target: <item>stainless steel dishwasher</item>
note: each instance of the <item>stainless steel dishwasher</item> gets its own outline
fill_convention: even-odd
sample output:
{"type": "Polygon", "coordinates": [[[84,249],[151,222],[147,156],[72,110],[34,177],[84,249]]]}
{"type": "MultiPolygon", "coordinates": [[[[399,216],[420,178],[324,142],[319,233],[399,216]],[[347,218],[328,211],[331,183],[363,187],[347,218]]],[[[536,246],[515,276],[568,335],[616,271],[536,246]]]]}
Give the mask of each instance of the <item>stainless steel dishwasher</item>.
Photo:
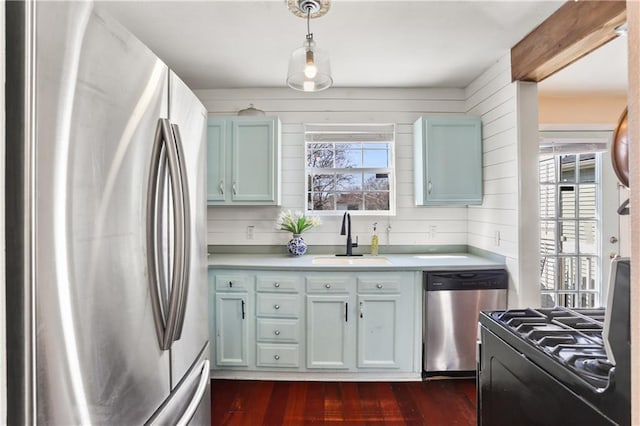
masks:
{"type": "Polygon", "coordinates": [[[423,373],[425,377],[440,375],[457,376],[474,375],[476,370],[476,349],[478,337],[478,316],[480,311],[506,309],[507,299],[508,278],[506,270],[472,270],[424,272],[423,327],[423,373]]]}

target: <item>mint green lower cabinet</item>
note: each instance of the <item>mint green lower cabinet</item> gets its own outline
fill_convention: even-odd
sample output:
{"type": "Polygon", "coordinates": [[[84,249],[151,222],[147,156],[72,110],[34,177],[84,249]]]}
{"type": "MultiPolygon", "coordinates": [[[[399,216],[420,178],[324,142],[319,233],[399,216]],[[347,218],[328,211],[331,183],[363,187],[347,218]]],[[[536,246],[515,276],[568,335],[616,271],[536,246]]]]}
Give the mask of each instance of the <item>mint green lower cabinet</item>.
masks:
{"type": "Polygon", "coordinates": [[[352,350],[349,346],[352,339],[348,339],[352,333],[352,327],[348,317],[350,295],[307,295],[307,321],[306,326],[307,358],[307,369],[346,369],[351,368],[353,363],[351,359],[352,350]]]}
{"type": "Polygon", "coordinates": [[[249,322],[246,314],[248,307],[246,293],[216,293],[215,298],[215,364],[218,366],[248,366],[248,326],[249,322]]]}
{"type": "Polygon", "coordinates": [[[357,368],[399,368],[399,355],[403,349],[402,340],[400,335],[401,327],[400,323],[402,306],[401,305],[401,295],[358,295],[358,302],[359,313],[358,318],[358,327],[357,368]]]}
{"type": "Polygon", "coordinates": [[[419,377],[421,369],[420,352],[422,333],[420,316],[421,273],[408,271],[350,271],[312,271],[214,270],[209,270],[210,302],[212,312],[210,329],[212,346],[213,369],[224,373],[227,369],[233,378],[243,374],[250,379],[252,374],[287,373],[356,374],[379,373],[391,377],[419,377]]]}

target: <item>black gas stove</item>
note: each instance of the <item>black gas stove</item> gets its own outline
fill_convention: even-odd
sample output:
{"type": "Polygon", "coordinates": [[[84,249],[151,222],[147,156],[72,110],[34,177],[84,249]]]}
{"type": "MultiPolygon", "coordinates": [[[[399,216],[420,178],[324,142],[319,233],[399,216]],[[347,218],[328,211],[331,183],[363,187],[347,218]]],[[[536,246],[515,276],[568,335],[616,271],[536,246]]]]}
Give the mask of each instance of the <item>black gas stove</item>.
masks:
{"type": "Polygon", "coordinates": [[[630,355],[629,332],[629,261],[623,259],[611,265],[617,269],[614,275],[616,296],[610,295],[608,309],[572,309],[561,307],[546,309],[518,309],[480,313],[481,343],[479,354],[478,396],[479,424],[486,425],[528,424],[545,425],[565,425],[630,424],[630,355]]]}

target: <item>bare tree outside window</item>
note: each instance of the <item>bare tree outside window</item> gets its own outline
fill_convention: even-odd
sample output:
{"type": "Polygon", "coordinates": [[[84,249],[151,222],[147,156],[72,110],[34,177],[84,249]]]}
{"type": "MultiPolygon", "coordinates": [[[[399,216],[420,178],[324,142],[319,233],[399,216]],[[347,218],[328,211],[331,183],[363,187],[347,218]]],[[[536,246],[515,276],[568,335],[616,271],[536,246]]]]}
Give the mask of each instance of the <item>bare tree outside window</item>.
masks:
{"type": "MultiPolygon", "coordinates": [[[[393,148],[392,137],[385,140],[380,140],[380,135],[376,134],[377,139],[368,140],[365,133],[355,133],[344,130],[344,139],[332,132],[328,137],[332,142],[306,141],[306,169],[307,211],[342,211],[346,210],[371,211],[386,213],[392,211],[393,167],[393,148]]],[[[318,139],[318,130],[312,135],[318,139]]]]}

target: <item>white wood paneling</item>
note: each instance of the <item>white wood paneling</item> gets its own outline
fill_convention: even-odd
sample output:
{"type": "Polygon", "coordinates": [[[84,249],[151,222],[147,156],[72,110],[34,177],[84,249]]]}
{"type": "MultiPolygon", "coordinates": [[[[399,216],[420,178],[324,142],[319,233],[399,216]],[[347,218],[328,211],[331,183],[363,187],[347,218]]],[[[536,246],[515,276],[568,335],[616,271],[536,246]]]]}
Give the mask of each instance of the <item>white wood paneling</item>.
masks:
{"type": "MultiPolygon", "coordinates": [[[[377,222],[381,245],[434,244],[467,244],[467,209],[463,207],[447,208],[424,208],[415,206],[413,191],[413,123],[419,116],[429,114],[460,114],[465,112],[465,91],[461,89],[335,89],[313,94],[299,93],[289,89],[203,90],[196,92],[211,115],[230,115],[252,103],[268,115],[277,115],[282,123],[282,207],[208,207],[208,244],[225,245],[284,245],[292,236],[275,228],[275,221],[280,209],[302,210],[304,206],[304,123],[394,123],[396,127],[396,143],[395,147],[397,207],[396,216],[352,216],[353,234],[359,236],[361,245],[369,245],[373,222],[377,222]],[[254,226],[252,241],[247,238],[247,226],[254,226]]],[[[305,233],[303,237],[311,245],[344,245],[344,237],[339,235],[341,217],[322,216],[322,225],[305,233]]]]}
{"type": "Polygon", "coordinates": [[[537,204],[538,188],[535,166],[537,162],[537,101],[535,97],[537,90],[536,84],[511,82],[509,54],[502,58],[466,88],[467,113],[481,116],[483,123],[483,165],[484,197],[482,205],[470,207],[468,213],[468,244],[485,250],[505,255],[511,280],[509,298],[509,307],[537,306],[539,302],[537,263],[538,213],[537,204]]]}
{"type": "Polygon", "coordinates": [[[511,279],[509,302],[510,306],[519,305],[518,272],[518,206],[519,186],[517,178],[518,174],[518,147],[516,83],[511,83],[509,54],[496,63],[466,88],[467,104],[467,114],[481,115],[483,124],[483,166],[484,196],[482,205],[469,207],[468,216],[468,245],[506,256],[511,279]]]}

